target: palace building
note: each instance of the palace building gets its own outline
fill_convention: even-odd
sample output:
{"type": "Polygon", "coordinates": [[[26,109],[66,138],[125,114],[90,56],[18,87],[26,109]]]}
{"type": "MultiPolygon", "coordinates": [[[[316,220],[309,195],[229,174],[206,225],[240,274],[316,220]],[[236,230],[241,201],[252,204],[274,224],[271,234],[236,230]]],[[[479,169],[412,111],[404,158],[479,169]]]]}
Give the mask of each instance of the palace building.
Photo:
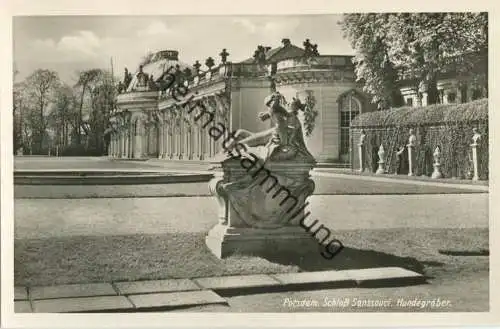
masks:
{"type": "MultiPolygon", "coordinates": [[[[270,123],[258,120],[258,113],[264,111],[264,98],[274,91],[278,91],[290,102],[295,96],[310,109],[308,116],[302,113],[298,116],[306,127],[306,143],[309,150],[319,163],[349,163],[351,147],[349,129],[350,123],[356,115],[377,109],[362,90],[363,85],[356,81],[352,56],[318,55],[317,46],[306,40],[303,48],[293,45],[289,39],[283,39],[281,45],[275,48],[259,46],[252,57],[240,62],[228,62],[229,53],[225,49],[219,54],[220,62],[217,66],[211,57],[205,61],[206,70],[201,70],[201,64],[188,65],[179,60],[179,53],[173,50],[159,51],[142,64],[134,76],[126,70],[124,81],[120,83],[116,109],[111,120],[110,144],[108,150],[109,156],[117,158],[156,158],[168,160],[207,161],[222,150],[221,139],[217,140],[209,135],[209,128],[202,119],[196,120],[197,111],[190,110],[189,104],[202,103],[211,114],[214,123],[220,123],[229,131],[244,129],[255,132],[270,128],[270,123]]],[[[457,84],[451,77],[440,84],[446,103],[473,97],[474,90],[469,90],[467,94],[460,93],[461,84],[457,84]]],[[[425,99],[425,93],[413,87],[401,89],[407,103],[415,105],[414,99],[425,99]]]]}

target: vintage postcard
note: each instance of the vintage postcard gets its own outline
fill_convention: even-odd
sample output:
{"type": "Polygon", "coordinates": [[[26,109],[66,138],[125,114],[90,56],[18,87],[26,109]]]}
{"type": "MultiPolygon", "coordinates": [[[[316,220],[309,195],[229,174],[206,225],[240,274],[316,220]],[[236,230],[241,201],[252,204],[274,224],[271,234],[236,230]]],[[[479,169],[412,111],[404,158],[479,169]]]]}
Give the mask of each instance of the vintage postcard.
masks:
{"type": "Polygon", "coordinates": [[[213,320],[217,325],[306,326],[500,324],[494,277],[498,278],[498,237],[490,195],[494,194],[493,113],[495,78],[493,54],[496,15],[489,7],[380,9],[336,7],[320,2],[286,2],[245,4],[153,1],[74,5],[57,1],[31,8],[12,3],[6,9],[5,49],[2,105],[2,321],[6,327],[93,325],[131,326],[200,325],[213,320]]]}

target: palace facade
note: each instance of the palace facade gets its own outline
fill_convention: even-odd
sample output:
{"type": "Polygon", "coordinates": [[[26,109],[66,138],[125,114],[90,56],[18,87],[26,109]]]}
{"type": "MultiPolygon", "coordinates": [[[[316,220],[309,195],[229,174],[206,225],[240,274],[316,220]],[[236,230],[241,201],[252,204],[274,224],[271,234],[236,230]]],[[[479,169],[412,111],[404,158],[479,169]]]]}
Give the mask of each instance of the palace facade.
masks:
{"type": "MultiPolygon", "coordinates": [[[[265,110],[263,99],[274,91],[278,91],[290,102],[294,96],[298,98],[317,114],[312,118],[299,117],[313,130],[305,138],[309,150],[319,163],[348,163],[350,159],[350,147],[349,125],[356,115],[377,109],[362,90],[362,85],[356,81],[352,56],[318,55],[316,46],[305,40],[303,49],[294,45],[287,39],[283,39],[281,46],[275,48],[259,46],[252,57],[242,62],[234,63],[227,60],[229,55],[225,49],[220,54],[221,61],[217,66],[211,57],[205,63],[207,69],[200,70],[201,64],[188,65],[179,60],[179,53],[173,50],[161,51],[155,54],[133,75],[126,70],[124,81],[119,84],[120,93],[117,98],[117,107],[111,120],[110,144],[108,150],[109,156],[117,158],[156,158],[170,160],[208,161],[222,149],[222,138],[218,141],[209,135],[209,128],[203,120],[196,120],[197,111],[190,111],[189,105],[200,101],[213,116],[213,122],[223,124],[227,131],[244,129],[255,132],[270,128],[270,123],[258,121],[258,113],[265,110]]],[[[456,86],[457,94],[461,84],[440,84],[447,102],[462,100],[463,93],[453,99],[452,95],[456,86]]],[[[416,105],[413,99],[425,99],[425,94],[413,88],[402,88],[406,103],[416,105]]]]}

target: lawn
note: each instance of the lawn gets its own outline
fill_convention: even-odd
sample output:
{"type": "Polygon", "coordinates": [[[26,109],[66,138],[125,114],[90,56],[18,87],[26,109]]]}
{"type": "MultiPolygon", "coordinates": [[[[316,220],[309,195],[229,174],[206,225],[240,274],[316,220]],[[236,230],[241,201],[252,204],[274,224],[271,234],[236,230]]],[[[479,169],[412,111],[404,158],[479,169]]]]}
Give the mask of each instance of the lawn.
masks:
{"type": "MultiPolygon", "coordinates": [[[[86,282],[119,281],[172,278],[184,278],[241,274],[274,273],[336,269],[350,269],[389,266],[398,266],[410,269],[429,276],[433,283],[441,283],[480,273],[487,273],[489,269],[488,256],[468,257],[442,255],[437,250],[444,249],[479,250],[488,248],[488,228],[478,228],[449,229],[441,228],[428,229],[410,228],[399,228],[397,229],[362,229],[335,231],[336,238],[343,242],[345,249],[332,260],[326,260],[317,253],[304,253],[276,254],[271,251],[262,257],[234,256],[224,260],[216,259],[205,246],[203,233],[134,234],[110,236],[76,236],[36,239],[16,239],[15,244],[15,284],[31,286],[86,282]]],[[[481,285],[489,285],[485,280],[481,285]]]]}

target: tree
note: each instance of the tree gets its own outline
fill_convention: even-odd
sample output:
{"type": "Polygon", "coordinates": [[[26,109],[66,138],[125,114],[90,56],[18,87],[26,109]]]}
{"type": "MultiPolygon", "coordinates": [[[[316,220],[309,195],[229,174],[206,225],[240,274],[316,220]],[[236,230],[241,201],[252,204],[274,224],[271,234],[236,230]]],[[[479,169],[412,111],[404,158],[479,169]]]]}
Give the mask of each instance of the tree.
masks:
{"type": "Polygon", "coordinates": [[[76,97],[74,90],[68,85],[62,84],[55,92],[53,109],[49,116],[49,123],[54,129],[57,141],[57,145],[63,147],[63,148],[67,146],[67,142],[71,134],[76,135],[79,122],[80,123],[76,97]]]}
{"type": "Polygon", "coordinates": [[[93,84],[102,76],[103,72],[101,69],[91,69],[89,70],[83,71],[79,73],[79,77],[77,82],[75,86],[77,88],[81,88],[79,111],[78,120],[78,126],[76,130],[76,140],[78,145],[81,145],[81,139],[82,127],[88,136],[88,132],[83,124],[83,109],[86,91],[92,92],[93,84]]]}
{"type": "Polygon", "coordinates": [[[101,78],[92,90],[90,102],[91,102],[91,109],[88,122],[89,130],[89,136],[93,149],[101,154],[105,153],[106,143],[106,139],[105,132],[108,125],[111,113],[115,106],[117,93],[117,89],[109,72],[103,72],[101,78]]]}
{"type": "Polygon", "coordinates": [[[22,110],[23,101],[22,98],[22,92],[23,86],[19,83],[15,83],[13,86],[13,150],[16,155],[17,150],[23,146],[22,126],[23,126],[22,119],[23,121],[22,110]]]}
{"type": "MultiPolygon", "coordinates": [[[[365,81],[365,90],[374,96],[372,101],[379,104],[380,109],[398,105],[400,98],[397,94],[400,73],[404,72],[407,79],[416,82],[414,87],[417,91],[423,88],[428,92],[428,103],[433,104],[439,101],[437,90],[437,75],[449,65],[451,59],[472,52],[479,54],[476,58],[487,55],[487,34],[488,18],[487,13],[385,13],[381,14],[346,14],[340,23],[344,32],[357,54],[354,61],[358,78],[365,81]]],[[[465,61],[459,65],[455,65],[458,74],[469,71],[477,63],[465,61]]]]}
{"type": "Polygon", "coordinates": [[[59,78],[56,72],[45,69],[36,69],[26,80],[24,84],[26,97],[28,102],[27,106],[32,110],[36,109],[37,115],[34,115],[33,111],[28,111],[28,119],[35,144],[38,148],[37,152],[41,152],[43,148],[43,144],[46,133],[47,124],[45,116],[50,102],[52,98],[52,94],[54,90],[60,83],[59,78]]]}
{"type": "Polygon", "coordinates": [[[355,67],[355,72],[359,80],[363,81],[365,91],[372,96],[372,102],[378,105],[379,108],[385,108],[402,105],[397,72],[394,63],[390,60],[388,51],[390,47],[386,29],[389,17],[387,14],[345,14],[341,23],[344,35],[350,42],[352,47],[357,52],[353,60],[355,67]]]}

